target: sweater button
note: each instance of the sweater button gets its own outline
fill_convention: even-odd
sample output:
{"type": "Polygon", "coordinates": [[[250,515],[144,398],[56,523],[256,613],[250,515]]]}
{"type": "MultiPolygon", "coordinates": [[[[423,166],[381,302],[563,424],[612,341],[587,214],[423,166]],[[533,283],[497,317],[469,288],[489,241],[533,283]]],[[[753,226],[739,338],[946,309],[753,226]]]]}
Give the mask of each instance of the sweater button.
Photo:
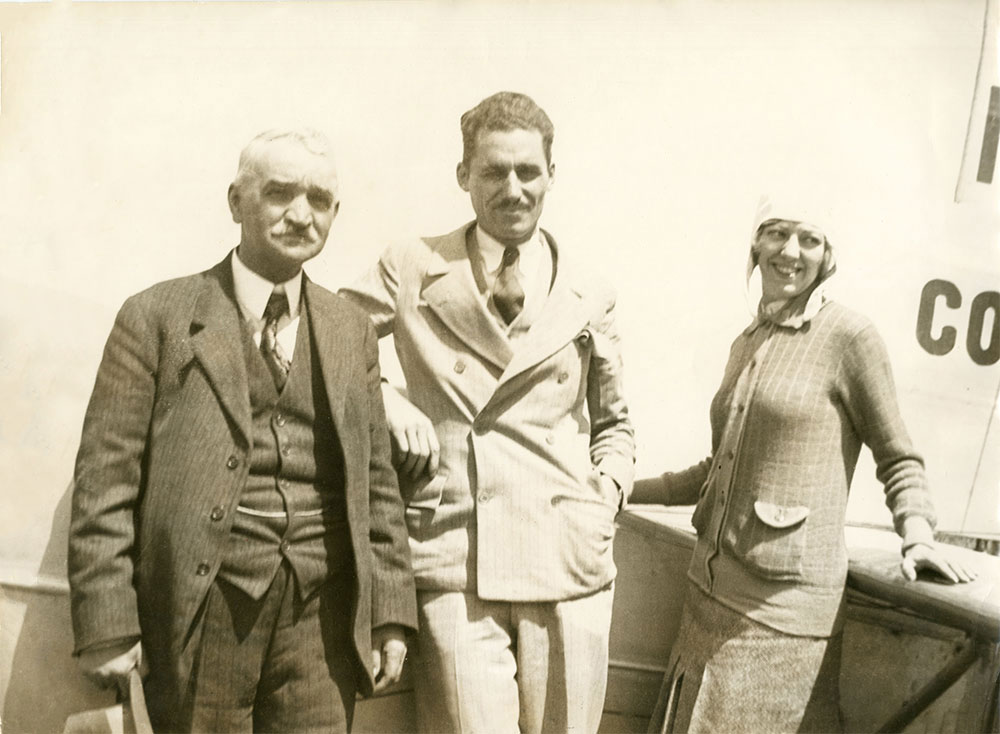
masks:
{"type": "Polygon", "coordinates": [[[202,562],[197,566],[196,571],[196,575],[201,576],[207,576],[209,572],[210,568],[209,563],[202,562]]]}
{"type": "Polygon", "coordinates": [[[239,458],[234,455],[230,455],[227,460],[226,465],[228,469],[232,470],[236,469],[239,465],[239,458]]]}
{"type": "Polygon", "coordinates": [[[215,522],[220,521],[224,517],[225,513],[224,508],[220,506],[216,506],[211,510],[210,515],[210,519],[215,522]]]}

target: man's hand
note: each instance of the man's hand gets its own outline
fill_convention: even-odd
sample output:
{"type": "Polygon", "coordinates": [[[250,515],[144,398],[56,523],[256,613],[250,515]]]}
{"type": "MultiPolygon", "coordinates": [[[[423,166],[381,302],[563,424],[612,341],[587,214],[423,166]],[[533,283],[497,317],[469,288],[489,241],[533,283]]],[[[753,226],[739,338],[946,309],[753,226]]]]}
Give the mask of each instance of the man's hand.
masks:
{"type": "Polygon", "coordinates": [[[117,644],[85,650],[78,656],[78,667],[87,678],[101,688],[116,686],[123,695],[127,695],[129,674],[133,668],[138,668],[142,677],[148,674],[148,664],[144,656],[141,642],[127,641],[117,644]]]}
{"type": "Polygon", "coordinates": [[[963,564],[955,558],[948,557],[937,544],[931,544],[920,542],[906,549],[901,564],[901,569],[905,578],[911,581],[916,580],[918,571],[925,569],[934,571],[952,583],[963,583],[971,581],[977,577],[977,573],[963,564]]]}
{"type": "Polygon", "coordinates": [[[407,649],[404,629],[401,625],[389,624],[372,629],[372,660],[373,676],[375,680],[375,692],[378,692],[400,680],[407,649]]]}
{"type": "Polygon", "coordinates": [[[422,478],[432,479],[437,473],[439,462],[440,446],[431,421],[396,389],[387,383],[382,383],[383,399],[393,452],[393,462],[398,473],[404,478],[415,483],[422,478]]]}

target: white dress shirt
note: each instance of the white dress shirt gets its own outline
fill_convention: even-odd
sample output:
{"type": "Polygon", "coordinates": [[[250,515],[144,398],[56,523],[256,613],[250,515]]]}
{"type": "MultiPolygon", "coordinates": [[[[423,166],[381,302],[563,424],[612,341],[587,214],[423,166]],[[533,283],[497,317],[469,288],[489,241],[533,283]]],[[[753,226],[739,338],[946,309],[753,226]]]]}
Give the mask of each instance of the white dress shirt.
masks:
{"type": "MultiPolygon", "coordinates": [[[[536,227],[534,234],[523,243],[517,246],[519,255],[516,267],[519,282],[525,294],[524,310],[539,300],[544,300],[548,295],[551,285],[553,273],[553,263],[551,250],[540,229],[536,227]]],[[[507,247],[488,234],[477,224],[476,236],[480,254],[483,260],[487,287],[491,294],[502,263],[503,252],[507,247]]],[[[490,298],[490,308],[495,309],[490,298]]]]}
{"type": "Polygon", "coordinates": [[[294,352],[300,313],[300,300],[303,274],[301,270],[291,279],[282,283],[275,284],[248,268],[239,258],[237,249],[233,251],[231,259],[235,294],[241,313],[251,327],[255,344],[260,347],[261,334],[265,324],[264,313],[268,301],[275,287],[283,287],[289,302],[289,321],[279,328],[277,335],[277,341],[289,362],[294,352]]]}

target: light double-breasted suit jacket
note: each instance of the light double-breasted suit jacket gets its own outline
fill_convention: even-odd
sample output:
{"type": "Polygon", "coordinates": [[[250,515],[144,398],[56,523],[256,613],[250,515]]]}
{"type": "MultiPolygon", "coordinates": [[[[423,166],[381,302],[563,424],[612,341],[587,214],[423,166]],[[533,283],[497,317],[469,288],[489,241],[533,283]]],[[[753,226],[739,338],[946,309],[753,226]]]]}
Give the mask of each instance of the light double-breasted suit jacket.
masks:
{"type": "MultiPolygon", "coordinates": [[[[140,634],[155,675],[157,664],[175,665],[197,611],[219,569],[237,504],[248,476],[252,436],[249,388],[239,309],[233,291],[229,257],[209,271],[159,284],[128,299],[121,308],[106,346],[86,416],[76,465],[69,553],[72,615],[77,648],[140,634]]],[[[362,667],[370,677],[359,679],[362,690],[371,689],[371,628],[386,623],[416,626],[415,596],[400,495],[391,459],[381,395],[376,336],[364,312],[306,279],[303,288],[325,386],[344,461],[346,504],[355,575],[352,638],[362,667]]]]}
{"type": "Polygon", "coordinates": [[[355,285],[341,292],[369,312],[380,337],[392,333],[405,377],[409,399],[432,420],[442,449],[438,474],[424,486],[403,487],[417,588],[472,591],[485,599],[516,601],[562,600],[593,593],[615,578],[612,543],[620,497],[601,482],[600,473],[611,476],[627,496],[633,480],[634,440],[623,391],[613,292],[599,279],[577,268],[548,235],[556,269],[550,292],[526,334],[512,342],[489,309],[476,281],[466,246],[471,223],[447,235],[389,246],[374,269],[355,285]]]}

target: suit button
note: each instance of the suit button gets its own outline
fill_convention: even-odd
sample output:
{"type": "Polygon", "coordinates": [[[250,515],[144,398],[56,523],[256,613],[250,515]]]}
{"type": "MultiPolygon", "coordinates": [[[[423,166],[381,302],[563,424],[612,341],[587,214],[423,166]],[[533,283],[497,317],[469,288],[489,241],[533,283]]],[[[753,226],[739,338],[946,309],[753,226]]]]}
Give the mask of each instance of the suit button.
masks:
{"type": "Polygon", "coordinates": [[[225,512],[224,508],[220,506],[216,506],[211,510],[210,515],[210,520],[217,522],[221,520],[224,516],[225,512]]]}
{"type": "Polygon", "coordinates": [[[290,542],[287,540],[282,540],[280,544],[280,549],[283,553],[287,553],[290,548],[290,542]]]}
{"type": "Polygon", "coordinates": [[[286,423],[286,418],[282,413],[277,413],[274,418],[275,423],[279,426],[284,426],[286,423]]]}
{"type": "Polygon", "coordinates": [[[239,465],[239,458],[234,455],[230,455],[227,460],[226,465],[228,469],[232,470],[236,469],[239,465]]]}
{"type": "Polygon", "coordinates": [[[196,571],[197,576],[205,576],[209,574],[210,568],[209,563],[202,562],[197,566],[196,571]]]}
{"type": "Polygon", "coordinates": [[[462,374],[465,370],[466,366],[463,361],[460,360],[455,363],[453,370],[458,374],[462,374]]]}
{"type": "Polygon", "coordinates": [[[568,380],[569,376],[568,372],[564,372],[566,371],[560,373],[558,377],[558,382],[561,383],[559,384],[564,383],[568,380]]]}

